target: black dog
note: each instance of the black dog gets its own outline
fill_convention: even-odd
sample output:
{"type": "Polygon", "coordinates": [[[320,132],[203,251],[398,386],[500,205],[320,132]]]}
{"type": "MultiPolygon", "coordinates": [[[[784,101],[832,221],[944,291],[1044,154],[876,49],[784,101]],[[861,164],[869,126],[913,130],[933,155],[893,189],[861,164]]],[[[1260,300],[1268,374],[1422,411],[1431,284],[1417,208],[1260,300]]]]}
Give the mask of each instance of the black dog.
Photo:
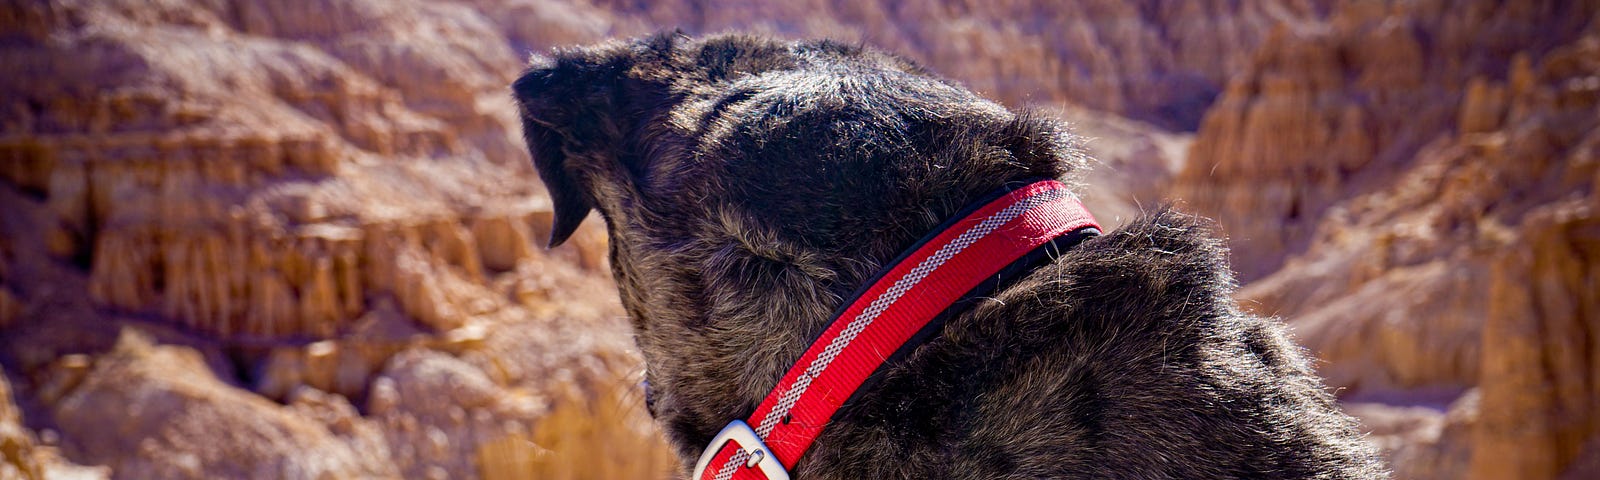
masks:
{"type": "MultiPolygon", "coordinates": [[[[593,208],[608,223],[613,273],[646,360],[653,413],[688,466],[725,424],[750,414],[850,294],[920,237],[969,203],[1005,184],[1031,178],[1074,179],[1088,160],[1056,120],[1009,111],[896,56],[828,41],[789,43],[741,35],[694,39],[665,35],[570,50],[537,62],[513,84],[534,162],[556,206],[552,245],[560,244],[593,208]]],[[[791,472],[796,478],[1378,478],[1386,475],[1373,449],[1360,438],[1354,421],[1341,413],[1279,322],[1243,314],[1234,304],[1224,248],[1198,219],[1163,209],[1077,246],[956,315],[911,354],[878,372],[871,387],[845,406],[791,472]]]]}

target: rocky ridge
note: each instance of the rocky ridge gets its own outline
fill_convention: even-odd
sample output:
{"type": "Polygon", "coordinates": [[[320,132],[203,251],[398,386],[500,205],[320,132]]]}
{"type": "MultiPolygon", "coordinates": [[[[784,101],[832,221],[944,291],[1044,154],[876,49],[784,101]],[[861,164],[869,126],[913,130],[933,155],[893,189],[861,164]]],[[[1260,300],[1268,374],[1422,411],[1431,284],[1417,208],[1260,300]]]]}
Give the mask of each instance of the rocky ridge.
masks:
{"type": "Polygon", "coordinates": [[[1279,30],[1206,116],[1173,193],[1222,221],[1246,284],[1239,297],[1252,310],[1286,317],[1302,342],[1324,362],[1320,370],[1391,452],[1398,478],[1557,478],[1583,469],[1581,459],[1594,455],[1596,398],[1593,341],[1597,331],[1593,269],[1600,264],[1593,230],[1600,138],[1600,23],[1592,3],[1522,2],[1449,8],[1424,2],[1378,8],[1368,4],[1341,5],[1322,23],[1279,30]]]}
{"type": "MultiPolygon", "coordinates": [[[[11,3],[0,10],[7,38],[0,61],[17,73],[0,81],[8,114],[0,132],[0,194],[7,212],[0,226],[0,352],[34,426],[72,462],[105,466],[116,478],[526,477],[550,470],[552,462],[522,463],[523,471],[490,470],[507,439],[517,439],[603,398],[633,406],[609,418],[617,424],[647,424],[636,398],[610,392],[629,389],[637,363],[603,274],[603,237],[590,226],[577,239],[578,248],[546,253],[531,245],[548,230],[550,211],[523,152],[506,86],[522,63],[498,27],[469,6],[425,2],[335,1],[298,5],[276,2],[62,2],[11,3]],[[459,377],[482,380],[478,394],[522,399],[502,406],[453,401],[459,377]],[[452,368],[411,371],[403,359],[418,355],[443,356],[452,368]],[[220,429],[238,434],[221,440],[208,433],[220,429]]],[[[642,454],[616,467],[628,475],[664,469],[669,464],[653,431],[615,429],[563,447],[562,456],[614,442],[634,443],[642,454]]]]}
{"type": "Polygon", "coordinates": [[[1304,252],[1319,221],[1336,202],[1373,192],[1410,167],[1420,151],[1442,133],[1453,131],[1465,116],[1465,129],[1485,128],[1493,116],[1482,111],[1500,109],[1484,81],[1507,76],[1515,56],[1536,57],[1579,37],[1592,22],[1598,7],[1591,3],[1554,1],[1466,3],[1434,1],[1426,2],[1337,2],[1325,19],[1276,25],[1244,71],[1233,78],[1202,121],[1187,164],[1172,192],[1199,210],[1219,218],[1235,247],[1234,265],[1244,281],[1254,280],[1279,268],[1286,255],[1304,252]]]}
{"type": "Polygon", "coordinates": [[[712,33],[729,30],[752,31],[792,37],[824,37],[868,43],[909,56],[991,98],[1013,106],[1070,104],[1129,117],[1166,128],[1191,129],[1231,75],[1250,63],[1250,53],[1278,23],[1316,17],[1321,2],[1306,0],[1229,1],[1085,0],[1064,2],[1047,0],[959,1],[883,1],[807,0],[803,1],[601,0],[594,3],[623,19],[617,23],[624,30],[646,30],[653,26],[682,28],[692,33],[712,33]]]}

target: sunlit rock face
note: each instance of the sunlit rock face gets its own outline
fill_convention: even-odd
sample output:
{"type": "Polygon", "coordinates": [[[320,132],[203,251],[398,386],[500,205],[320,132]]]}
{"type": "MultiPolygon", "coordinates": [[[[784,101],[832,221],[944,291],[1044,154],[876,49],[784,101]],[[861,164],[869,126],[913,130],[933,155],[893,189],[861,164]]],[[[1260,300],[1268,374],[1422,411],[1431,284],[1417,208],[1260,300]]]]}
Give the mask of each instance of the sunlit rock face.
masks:
{"type": "Polygon", "coordinates": [[[0,478],[28,480],[37,480],[49,478],[105,479],[109,473],[108,469],[83,467],[62,459],[58,451],[50,447],[41,445],[37,436],[23,423],[22,415],[13,398],[9,381],[0,375],[0,478]]]}
{"type": "Polygon", "coordinates": [[[1036,108],[1071,122],[1099,163],[1082,193],[1108,227],[1166,201],[1217,218],[1233,249],[1245,308],[1282,316],[1320,360],[1319,369],[1388,454],[1398,478],[1588,478],[1600,471],[1600,328],[1597,154],[1600,150],[1600,35],[1594,2],[1260,0],[1256,1],[567,1],[555,0],[23,1],[0,10],[0,283],[0,478],[382,478],[660,478],[675,467],[645,418],[636,384],[640,367],[606,272],[604,231],[588,225],[564,248],[546,251],[550,209],[521,142],[507,86],[532,52],[673,28],[699,35],[734,29],[797,37],[827,36],[892,49],[1011,107],[1036,108]]]}
{"type": "Polygon", "coordinates": [[[877,45],[919,60],[940,73],[961,80],[977,92],[1010,105],[1069,103],[1176,129],[1193,129],[1208,105],[1232,75],[1250,65],[1251,53],[1278,23],[1316,17],[1321,2],[1306,0],[1227,1],[1217,0],[1174,2],[1155,0],[1010,0],[986,2],[849,0],[665,1],[601,0],[593,3],[622,14],[624,25],[637,22],[706,33],[737,29],[791,36],[823,36],[877,45]]]}
{"type": "Polygon", "coordinates": [[[1280,31],[1258,51],[1256,65],[1236,78],[1207,114],[1172,193],[1219,219],[1234,249],[1234,262],[1246,284],[1239,297],[1247,308],[1284,317],[1323,362],[1319,370],[1377,433],[1390,453],[1398,476],[1406,478],[1553,478],[1580,473],[1596,449],[1596,357],[1591,344],[1600,326],[1595,295],[1597,178],[1600,137],[1600,39],[1594,4],[1554,2],[1441,6],[1421,2],[1377,9],[1366,6],[1334,7],[1326,21],[1280,31]]]}
{"type": "Polygon", "coordinates": [[[1499,125],[1509,101],[1505,84],[1514,80],[1514,64],[1520,56],[1523,67],[1561,45],[1578,40],[1589,27],[1596,8],[1592,3],[1553,1],[1502,3],[1491,2],[1334,2],[1324,19],[1279,24],[1207,112],[1173,193],[1222,222],[1235,248],[1234,265],[1244,281],[1259,279],[1280,267],[1287,256],[1307,251],[1322,220],[1336,204],[1383,189],[1413,166],[1442,135],[1481,132],[1499,125]]]}
{"type": "Polygon", "coordinates": [[[68,452],[88,463],[109,466],[118,476],[148,478],[188,478],[210,476],[237,478],[277,475],[287,478],[400,478],[377,427],[360,418],[345,399],[307,392],[283,406],[226,384],[214,376],[199,353],[187,348],[151,345],[129,333],[109,352],[98,357],[78,385],[54,405],[54,420],[63,435],[73,439],[68,452]]]}
{"type": "MultiPolygon", "coordinates": [[[[506,87],[525,61],[502,25],[472,5],[414,1],[242,2],[38,2],[0,6],[5,42],[0,58],[9,73],[0,83],[6,115],[0,126],[0,353],[26,414],[14,470],[33,477],[81,463],[118,478],[475,478],[507,454],[541,453],[493,470],[498,479],[537,476],[552,467],[553,445],[536,446],[534,432],[566,415],[589,417],[589,403],[607,401],[630,407],[609,417],[613,429],[561,448],[579,451],[630,441],[643,453],[621,467],[624,476],[670,468],[634,394],[637,361],[605,276],[603,235],[591,227],[577,237],[577,248],[546,252],[534,245],[548,230],[550,210],[521,143],[506,87]],[[504,397],[494,408],[458,402],[457,377],[482,380],[485,394],[504,397]],[[409,386],[381,415],[362,411],[377,384],[409,386]],[[402,359],[424,354],[447,358],[454,376],[408,370],[402,359]],[[436,416],[413,415],[423,405],[436,416]]],[[[594,40],[599,34],[577,22],[565,38],[539,38],[543,45],[594,40]]],[[[553,27],[573,19],[559,16],[543,21],[553,27]]]]}

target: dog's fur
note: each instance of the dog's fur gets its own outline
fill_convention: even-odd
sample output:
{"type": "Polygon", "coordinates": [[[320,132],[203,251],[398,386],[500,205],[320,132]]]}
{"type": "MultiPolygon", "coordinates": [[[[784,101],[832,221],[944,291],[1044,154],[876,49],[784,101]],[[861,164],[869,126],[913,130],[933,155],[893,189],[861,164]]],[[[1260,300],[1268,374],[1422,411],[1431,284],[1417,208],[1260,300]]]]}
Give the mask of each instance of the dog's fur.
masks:
{"type": "MultiPolygon", "coordinates": [[[[552,245],[561,243],[593,208],[599,210],[609,227],[612,268],[654,388],[650,409],[687,466],[728,421],[747,417],[850,293],[903,250],[964,205],[1004,184],[1040,177],[1073,180],[1089,161],[1056,120],[1006,110],[893,55],[828,41],[791,43],[734,35],[692,40],[675,33],[564,51],[536,61],[513,85],[534,162],[556,206],[552,245]]],[[[1082,244],[951,319],[937,336],[891,367],[838,415],[792,472],[799,478],[1377,478],[1385,475],[1375,453],[1335,404],[1279,322],[1243,314],[1229,297],[1233,286],[1223,246],[1197,218],[1163,209],[1082,244]]]]}

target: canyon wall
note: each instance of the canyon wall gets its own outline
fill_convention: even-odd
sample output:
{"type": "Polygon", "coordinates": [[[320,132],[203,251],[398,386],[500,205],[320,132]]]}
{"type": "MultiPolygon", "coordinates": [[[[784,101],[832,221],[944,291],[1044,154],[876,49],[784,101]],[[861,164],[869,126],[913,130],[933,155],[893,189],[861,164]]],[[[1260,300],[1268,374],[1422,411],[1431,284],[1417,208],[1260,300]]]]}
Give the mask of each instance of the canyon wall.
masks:
{"type": "Polygon", "coordinates": [[[17,392],[31,436],[7,441],[8,464],[29,477],[89,464],[116,478],[526,478],[560,470],[553,462],[508,463],[502,444],[517,439],[550,457],[578,458],[610,444],[632,444],[638,453],[608,470],[625,476],[662,474],[673,465],[644,414],[635,390],[638,361],[605,275],[603,234],[592,224],[576,237],[576,248],[548,252],[533,246],[549,229],[551,210],[527,159],[506,87],[524,62],[499,26],[469,5],[415,1],[237,2],[8,2],[0,11],[0,62],[12,73],[0,80],[6,114],[0,136],[0,293],[0,360],[17,392]],[[555,445],[550,425],[572,425],[564,416],[591,417],[596,402],[623,404],[602,433],[555,445]],[[62,453],[32,464],[30,450],[62,453]]]}
{"type": "Polygon", "coordinates": [[[1509,76],[1514,57],[1522,54],[1524,62],[1577,38],[1590,25],[1598,7],[1592,2],[1545,1],[1517,2],[1340,2],[1325,18],[1303,24],[1278,24],[1241,74],[1234,76],[1202,121],[1185,170],[1172,193],[1221,221],[1236,248],[1233,264],[1243,280],[1255,280],[1276,269],[1287,255],[1304,251],[1324,214],[1336,203],[1383,187],[1411,165],[1423,147],[1448,131],[1492,128],[1490,111],[1503,107],[1485,81],[1509,76]]]}
{"type": "Polygon", "coordinates": [[[1092,0],[910,1],[805,0],[801,1],[599,0],[595,4],[620,14],[622,29],[681,28],[693,33],[712,33],[729,30],[755,31],[794,37],[824,36],[880,46],[913,58],[991,98],[1013,106],[1068,103],[1176,129],[1191,129],[1231,75],[1248,65],[1251,54],[1277,23],[1315,17],[1322,8],[1315,0],[1222,1],[1092,0]]]}
{"type": "Polygon", "coordinates": [[[1592,472],[1598,442],[1594,337],[1600,330],[1594,270],[1600,264],[1594,227],[1600,136],[1600,6],[1582,2],[1431,3],[1409,2],[1378,6],[1373,2],[1338,6],[1324,21],[1278,31],[1208,112],[1171,193],[1219,220],[1233,247],[1235,267],[1247,282],[1239,297],[1249,309],[1284,317],[1322,362],[1319,370],[1388,451],[1399,478],[1555,478],[1592,472]]]}

